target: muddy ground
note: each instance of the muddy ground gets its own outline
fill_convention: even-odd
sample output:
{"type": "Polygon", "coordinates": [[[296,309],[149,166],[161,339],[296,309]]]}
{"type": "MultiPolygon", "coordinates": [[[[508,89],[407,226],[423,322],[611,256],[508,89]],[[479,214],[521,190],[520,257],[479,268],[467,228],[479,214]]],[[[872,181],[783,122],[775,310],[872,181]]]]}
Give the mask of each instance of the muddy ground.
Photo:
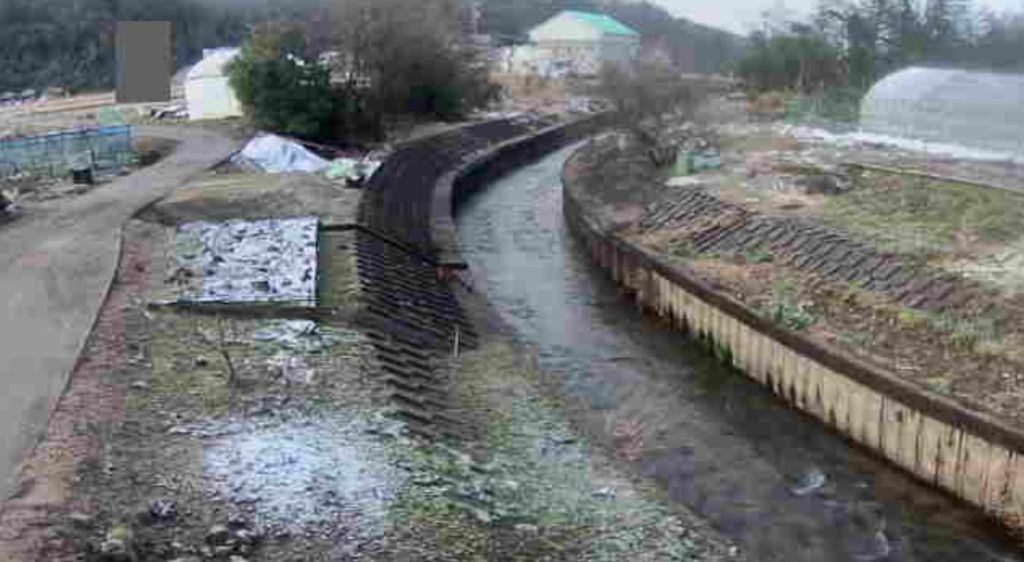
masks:
{"type": "Polygon", "coordinates": [[[540,372],[522,353],[497,338],[485,338],[479,349],[438,365],[467,436],[462,442],[428,441],[411,435],[396,415],[376,356],[356,318],[361,298],[352,233],[323,232],[319,241],[319,311],[310,318],[276,316],[273,307],[206,309],[166,305],[174,295],[174,226],[186,221],[317,215],[325,226],[353,223],[359,194],[314,177],[300,175],[218,174],[197,182],[143,212],[126,226],[122,262],[101,316],[43,441],[25,463],[21,488],[0,510],[0,560],[268,560],[726,560],[743,556],[690,513],[670,507],[658,490],[619,467],[615,449],[592,445],[568,424],[560,400],[542,387],[540,372]]]}

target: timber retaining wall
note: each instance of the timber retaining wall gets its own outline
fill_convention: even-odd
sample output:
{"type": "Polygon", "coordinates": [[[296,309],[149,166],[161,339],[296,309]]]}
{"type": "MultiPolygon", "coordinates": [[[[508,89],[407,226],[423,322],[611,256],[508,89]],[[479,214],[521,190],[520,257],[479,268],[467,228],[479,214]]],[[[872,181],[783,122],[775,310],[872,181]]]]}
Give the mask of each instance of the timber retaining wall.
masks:
{"type": "Polygon", "coordinates": [[[1016,531],[1024,531],[1024,433],[988,415],[970,410],[944,397],[914,385],[890,373],[772,323],[742,303],[709,286],[690,271],[674,265],[604,227],[595,212],[583,203],[580,156],[586,147],[569,159],[563,172],[564,213],[569,230],[584,242],[591,256],[618,283],[630,291],[643,309],[668,320],[673,326],[708,344],[722,359],[764,385],[791,406],[812,415],[849,438],[918,477],[974,505],[1016,531]]]}

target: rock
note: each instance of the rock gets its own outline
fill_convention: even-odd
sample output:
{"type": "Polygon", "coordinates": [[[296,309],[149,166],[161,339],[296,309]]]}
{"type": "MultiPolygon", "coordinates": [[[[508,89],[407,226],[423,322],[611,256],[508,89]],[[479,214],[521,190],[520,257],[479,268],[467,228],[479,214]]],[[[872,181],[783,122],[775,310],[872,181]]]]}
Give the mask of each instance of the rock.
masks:
{"type": "Polygon", "coordinates": [[[259,541],[260,537],[254,530],[244,529],[239,529],[234,532],[234,538],[239,542],[245,544],[252,544],[259,541]]]}
{"type": "Polygon", "coordinates": [[[838,195],[847,192],[850,188],[850,182],[834,174],[815,174],[798,178],[795,182],[798,186],[802,187],[807,194],[838,195]]]}
{"type": "Polygon", "coordinates": [[[93,525],[93,516],[80,512],[73,512],[68,515],[68,520],[75,525],[81,527],[87,527],[93,525]]]}
{"type": "Polygon", "coordinates": [[[104,562],[132,562],[136,560],[133,548],[133,534],[130,528],[126,526],[120,525],[109,529],[104,540],[100,546],[100,560],[104,562]]]}
{"type": "Polygon", "coordinates": [[[614,489],[610,487],[604,487],[594,491],[592,494],[595,498],[608,499],[615,499],[616,493],[614,489]]]}
{"type": "Polygon", "coordinates": [[[209,365],[208,361],[205,357],[201,356],[197,356],[194,361],[195,366],[198,367],[205,367],[209,365]]]}
{"type": "Polygon", "coordinates": [[[160,522],[165,522],[177,520],[179,514],[176,502],[167,498],[160,498],[151,502],[149,506],[149,514],[153,521],[160,522]]]}
{"type": "Polygon", "coordinates": [[[232,555],[229,559],[229,562],[247,562],[247,560],[241,556],[236,555],[232,555]]]}
{"type": "Polygon", "coordinates": [[[817,468],[812,468],[803,475],[795,486],[790,489],[791,493],[796,496],[805,496],[821,488],[827,482],[827,477],[824,472],[817,468]]]}
{"type": "Polygon", "coordinates": [[[135,381],[130,384],[132,389],[141,390],[146,390],[149,388],[149,384],[144,381],[135,381]]]}
{"type": "Polygon", "coordinates": [[[208,530],[205,539],[208,544],[215,545],[221,545],[228,541],[230,537],[230,531],[228,527],[223,525],[215,525],[208,530]]]}
{"type": "Polygon", "coordinates": [[[201,558],[192,556],[182,557],[167,561],[170,562],[201,562],[201,558]]]}
{"type": "Polygon", "coordinates": [[[485,525],[491,524],[493,519],[490,514],[483,510],[477,509],[473,509],[472,514],[476,520],[485,525]]]}
{"type": "Polygon", "coordinates": [[[514,527],[515,530],[519,532],[528,533],[534,534],[538,532],[539,528],[535,525],[529,524],[516,524],[514,527]]]}
{"type": "Polygon", "coordinates": [[[247,528],[251,525],[248,519],[244,514],[234,513],[228,516],[228,527],[232,529],[242,529],[247,528]]]}

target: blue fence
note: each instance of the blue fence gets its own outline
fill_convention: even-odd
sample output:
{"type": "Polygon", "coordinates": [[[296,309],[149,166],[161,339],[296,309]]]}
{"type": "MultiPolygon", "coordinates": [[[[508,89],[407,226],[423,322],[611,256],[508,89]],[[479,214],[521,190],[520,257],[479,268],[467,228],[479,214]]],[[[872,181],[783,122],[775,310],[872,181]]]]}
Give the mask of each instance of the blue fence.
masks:
{"type": "Polygon", "coordinates": [[[66,131],[37,136],[0,140],[0,179],[16,176],[29,177],[51,177],[65,175],[73,168],[91,167],[95,171],[102,172],[137,163],[138,157],[133,147],[131,127],[117,126],[66,131]]]}

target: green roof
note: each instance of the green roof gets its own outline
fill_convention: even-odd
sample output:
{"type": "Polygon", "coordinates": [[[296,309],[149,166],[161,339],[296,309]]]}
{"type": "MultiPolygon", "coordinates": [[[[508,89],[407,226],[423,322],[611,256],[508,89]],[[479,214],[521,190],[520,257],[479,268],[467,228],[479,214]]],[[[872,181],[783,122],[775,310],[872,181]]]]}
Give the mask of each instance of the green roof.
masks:
{"type": "Polygon", "coordinates": [[[606,33],[615,35],[640,36],[638,32],[615,19],[607,15],[588,12],[574,11],[569,10],[564,13],[586,22],[596,27],[606,33]]]}

